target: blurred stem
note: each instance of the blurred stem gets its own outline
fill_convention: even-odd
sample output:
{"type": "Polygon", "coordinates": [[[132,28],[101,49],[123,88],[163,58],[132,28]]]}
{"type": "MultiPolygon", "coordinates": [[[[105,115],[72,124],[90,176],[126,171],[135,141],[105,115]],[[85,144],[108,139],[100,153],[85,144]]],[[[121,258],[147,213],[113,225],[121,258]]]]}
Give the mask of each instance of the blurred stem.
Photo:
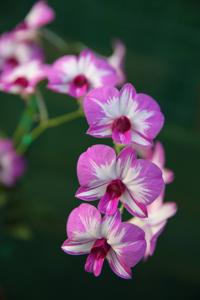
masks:
{"type": "Polygon", "coordinates": [[[37,112],[37,104],[36,97],[35,95],[31,95],[26,101],[27,101],[26,106],[18,125],[13,135],[13,140],[17,146],[23,136],[30,130],[32,126],[34,121],[35,115],[37,112]]]}
{"type": "Polygon", "coordinates": [[[48,113],[46,105],[43,97],[39,89],[37,89],[36,92],[36,96],[38,107],[38,108],[40,115],[40,123],[45,123],[48,119],[48,113]]]}
{"type": "Polygon", "coordinates": [[[73,42],[68,43],[61,37],[58,34],[51,30],[46,28],[42,28],[40,32],[41,32],[43,37],[50,43],[54,46],[61,51],[65,51],[70,52],[68,51],[76,52],[80,53],[79,52],[83,49],[87,47],[83,44],[79,42],[71,43],[73,42]]]}
{"type": "Polygon", "coordinates": [[[57,127],[58,126],[76,119],[84,115],[81,107],[79,107],[76,111],[57,117],[50,119],[49,119],[45,122],[42,123],[31,131],[30,133],[25,135],[22,140],[22,142],[17,149],[17,152],[21,154],[23,154],[34,140],[35,140],[45,131],[49,128],[57,127]]]}
{"type": "Polygon", "coordinates": [[[68,43],[61,37],[57,34],[51,30],[46,28],[42,28],[41,31],[42,34],[44,38],[48,41],[53,45],[55,46],[60,50],[68,49],[69,47],[68,43]]]}

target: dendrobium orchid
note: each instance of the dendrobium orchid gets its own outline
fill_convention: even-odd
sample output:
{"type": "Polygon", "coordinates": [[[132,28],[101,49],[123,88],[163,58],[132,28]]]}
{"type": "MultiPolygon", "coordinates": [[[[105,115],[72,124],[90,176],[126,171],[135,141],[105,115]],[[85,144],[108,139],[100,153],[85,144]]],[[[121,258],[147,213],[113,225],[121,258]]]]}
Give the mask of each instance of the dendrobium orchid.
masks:
{"type": "Polygon", "coordinates": [[[126,77],[124,69],[124,61],[126,52],[126,48],[124,44],[119,40],[115,40],[113,44],[113,53],[108,59],[109,64],[116,70],[118,75],[119,79],[117,84],[120,85],[124,84],[126,77]]]}
{"type": "Polygon", "coordinates": [[[169,202],[163,203],[163,199],[164,193],[160,193],[162,194],[151,204],[147,207],[148,214],[148,218],[141,219],[136,217],[132,218],[129,222],[138,226],[145,232],[145,239],[147,243],[147,246],[145,254],[144,258],[145,257],[146,258],[153,255],[156,246],[157,240],[160,235],[163,231],[166,225],[168,218],[170,218],[176,214],[177,208],[176,204],[173,202],[169,202]]]}
{"type": "Polygon", "coordinates": [[[14,185],[18,179],[19,178],[24,174],[25,168],[25,162],[23,158],[19,155],[16,152],[13,146],[12,140],[8,139],[0,138],[0,184],[2,184],[9,187],[14,185]]]}
{"type": "Polygon", "coordinates": [[[163,146],[162,143],[158,142],[156,142],[155,146],[147,151],[145,158],[148,159],[157,165],[162,171],[163,179],[165,183],[166,184],[167,184],[171,183],[174,179],[174,175],[173,171],[166,168],[165,167],[165,151],[163,146]]]}
{"type": "Polygon", "coordinates": [[[43,52],[41,48],[37,45],[31,41],[27,42],[22,42],[24,41],[19,42],[15,37],[13,33],[6,33],[1,36],[0,37],[0,76],[2,76],[3,72],[10,70],[18,66],[28,62],[35,59],[40,60],[42,61],[44,57],[43,56],[43,52]]]}
{"type": "Polygon", "coordinates": [[[99,199],[98,209],[103,213],[110,215],[114,214],[117,209],[119,201],[121,201],[125,208],[133,215],[141,217],[147,217],[147,206],[155,200],[160,194],[164,187],[161,170],[154,164],[149,161],[136,158],[136,152],[130,147],[124,148],[117,157],[112,147],[101,145],[95,145],[91,147],[79,157],[77,168],[78,179],[81,186],[76,193],[77,198],[88,201],[99,199]]]}
{"type": "Polygon", "coordinates": [[[39,1],[34,4],[34,5],[23,21],[19,24],[16,27],[13,32],[18,40],[27,40],[29,41],[37,39],[39,31],[38,30],[45,25],[46,25],[54,20],[55,16],[55,14],[53,10],[46,2],[47,1],[39,1]]]}
{"type": "Polygon", "coordinates": [[[137,94],[135,88],[130,84],[125,84],[120,92],[114,87],[105,87],[94,89],[86,95],[84,103],[84,111],[89,125],[89,129],[87,133],[93,136],[101,138],[106,137],[111,137],[115,143],[127,145],[133,143],[143,146],[151,146],[154,139],[161,129],[164,122],[164,117],[160,110],[159,105],[148,95],[140,93],[137,94]]]}
{"type": "Polygon", "coordinates": [[[68,55],[60,58],[53,64],[48,73],[48,78],[49,80],[48,87],[56,92],[68,94],[76,98],[79,98],[85,96],[87,92],[93,88],[97,87],[106,86],[113,86],[117,83],[119,79],[117,74],[114,68],[113,69],[106,60],[95,55],[93,51],[87,50],[83,50],[79,56],[72,55],[68,55]]]}
{"type": "Polygon", "coordinates": [[[128,223],[121,222],[121,216],[118,210],[113,216],[109,216],[105,215],[102,219],[100,212],[93,206],[88,204],[82,204],[73,210],[68,218],[67,227],[67,233],[68,239],[62,244],[62,250],[67,253],[74,255],[89,254],[86,260],[85,269],[88,272],[92,273],[96,276],[100,276],[105,259],[107,260],[113,272],[122,278],[127,279],[131,279],[131,267],[133,267],[141,260],[144,255],[146,247],[146,243],[144,239],[144,232],[136,226],[128,223]]]}
{"type": "Polygon", "coordinates": [[[16,94],[27,95],[31,94],[35,92],[35,89],[38,83],[44,79],[45,79],[46,75],[46,66],[42,64],[42,62],[37,60],[33,60],[31,61],[26,63],[4,73],[0,80],[0,90],[4,91],[4,92],[16,94]]]}
{"type": "MultiPolygon", "coordinates": [[[[82,204],[72,211],[67,222],[67,237],[62,246],[62,251],[73,255],[88,254],[85,265],[85,270],[99,277],[106,259],[115,274],[122,278],[127,279],[131,278],[131,269],[142,259],[152,255],[155,249],[157,239],[163,230],[169,218],[175,215],[177,208],[174,202],[163,203],[165,185],[173,181],[174,176],[172,171],[165,168],[165,152],[162,144],[158,142],[154,144],[154,140],[159,133],[164,123],[164,117],[158,104],[153,98],[143,93],[137,93],[133,85],[129,83],[124,85],[119,90],[115,87],[124,84],[126,77],[124,70],[124,60],[126,49],[123,43],[118,40],[114,45],[113,54],[109,57],[101,56],[88,49],[81,51],[79,55],[72,54],[63,56],[50,65],[45,64],[43,51],[39,43],[42,36],[56,48],[62,50],[75,48],[55,33],[42,27],[52,21],[55,16],[53,9],[44,1],[38,1],[32,8],[26,17],[11,31],[0,36],[0,91],[20,95],[24,100],[25,107],[22,117],[11,138],[0,138],[0,192],[4,191],[5,187],[12,187],[25,172],[25,162],[22,156],[30,146],[45,130],[68,122],[85,115],[89,125],[88,134],[98,138],[113,138],[113,148],[105,145],[93,145],[80,155],[77,166],[77,174],[80,186],[76,193],[77,198],[87,201],[99,200],[97,208],[89,204],[82,204]],[[58,116],[50,117],[46,102],[37,84],[44,79],[48,79],[48,88],[58,93],[68,94],[76,99],[77,104],[77,110],[58,116]],[[133,216],[129,221],[123,222],[123,216],[124,208],[133,216]]],[[[77,51],[80,44],[76,42],[75,47],[77,51]]],[[[3,130],[0,135],[8,136],[3,130]]]]}

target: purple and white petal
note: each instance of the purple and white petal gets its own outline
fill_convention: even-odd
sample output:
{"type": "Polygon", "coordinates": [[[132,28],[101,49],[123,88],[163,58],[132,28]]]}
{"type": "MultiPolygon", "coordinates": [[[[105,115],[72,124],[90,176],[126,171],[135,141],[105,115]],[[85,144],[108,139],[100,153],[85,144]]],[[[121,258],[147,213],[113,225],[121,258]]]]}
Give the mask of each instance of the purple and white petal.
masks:
{"type": "Polygon", "coordinates": [[[119,211],[115,211],[117,212],[111,216],[105,215],[102,220],[101,228],[101,232],[102,236],[106,238],[106,239],[110,239],[110,243],[112,243],[112,241],[115,237],[116,234],[118,230],[118,228],[121,224],[121,215],[119,211]]]}
{"type": "Polygon", "coordinates": [[[128,212],[132,215],[136,216],[140,218],[146,218],[148,215],[148,213],[146,205],[143,204],[136,201],[135,200],[131,195],[131,194],[127,189],[120,198],[121,201],[128,212]]]}
{"type": "Polygon", "coordinates": [[[165,168],[163,171],[163,179],[166,184],[168,184],[174,181],[174,172],[171,170],[165,168]]]}
{"type": "Polygon", "coordinates": [[[93,241],[99,237],[100,235],[101,216],[99,212],[94,206],[87,204],[81,204],[81,205],[73,210],[70,215],[67,222],[67,235],[69,239],[75,241],[80,242],[84,242],[93,241]]]}
{"type": "Polygon", "coordinates": [[[132,137],[132,133],[130,129],[123,133],[113,128],[112,135],[113,141],[116,143],[124,145],[128,145],[131,144],[132,137]]]}
{"type": "Polygon", "coordinates": [[[116,88],[112,87],[99,87],[101,88],[96,88],[90,91],[86,96],[84,100],[84,111],[89,125],[92,125],[98,123],[98,125],[105,125],[110,124],[110,120],[113,119],[112,116],[112,109],[116,108],[115,107],[115,104],[118,100],[119,92],[116,88]]]}
{"type": "Polygon", "coordinates": [[[110,250],[107,256],[107,259],[110,266],[113,272],[118,276],[124,279],[131,279],[132,275],[132,273],[130,267],[126,265],[122,257],[118,256],[113,250],[110,250]]]}
{"type": "Polygon", "coordinates": [[[75,195],[76,197],[82,200],[89,201],[97,200],[99,198],[106,193],[107,184],[102,184],[98,186],[92,185],[89,187],[79,187],[75,195]]]}
{"type": "Polygon", "coordinates": [[[157,241],[158,238],[163,231],[166,225],[168,218],[169,218],[176,214],[177,208],[176,204],[172,202],[168,202],[163,204],[163,195],[157,198],[153,203],[148,206],[148,218],[144,219],[138,218],[132,218],[129,222],[138,226],[145,231],[145,239],[147,243],[147,246],[145,254],[145,258],[149,257],[147,256],[152,256],[155,250],[156,245],[157,241]]]}
{"type": "Polygon", "coordinates": [[[157,166],[150,162],[145,160],[140,159],[133,162],[132,168],[129,169],[126,174],[124,172],[122,179],[123,182],[126,186],[132,197],[137,203],[147,205],[153,202],[160,194],[164,187],[161,170],[157,166]]]}
{"type": "Polygon", "coordinates": [[[125,72],[124,69],[124,60],[126,53],[126,48],[124,44],[119,40],[115,40],[113,44],[113,53],[108,59],[108,61],[111,65],[117,72],[119,79],[118,84],[120,85],[124,83],[126,78],[125,72]]]}
{"type": "Polygon", "coordinates": [[[111,137],[112,132],[111,127],[109,124],[101,125],[97,124],[99,123],[94,123],[92,126],[91,124],[88,130],[87,129],[87,134],[97,137],[101,138],[106,137],[111,137]]]}
{"type": "Polygon", "coordinates": [[[49,68],[47,76],[48,76],[49,83],[48,84],[48,88],[49,88],[57,92],[64,93],[68,93],[70,89],[70,84],[73,79],[78,73],[78,64],[77,57],[73,55],[68,55],[60,58],[49,68]]]}
{"type": "Polygon", "coordinates": [[[108,182],[116,177],[115,173],[116,157],[115,151],[111,147],[103,145],[94,145],[81,154],[78,161],[77,168],[77,172],[78,178],[80,185],[85,186],[98,186],[108,182]]]}
{"type": "Polygon", "coordinates": [[[25,19],[25,22],[29,28],[38,28],[43,26],[53,21],[55,17],[55,13],[53,9],[49,6],[47,5],[46,1],[38,1],[32,8],[28,14],[25,19]]]}
{"type": "Polygon", "coordinates": [[[132,147],[128,146],[129,147],[126,147],[122,150],[120,152],[117,158],[117,173],[120,178],[124,178],[129,170],[133,165],[134,161],[137,159],[137,155],[135,151],[132,147]]]}
{"type": "Polygon", "coordinates": [[[81,242],[75,241],[68,239],[62,244],[61,249],[66,253],[72,255],[80,255],[89,253],[93,245],[94,241],[87,241],[81,242]]]}
{"type": "Polygon", "coordinates": [[[4,91],[5,92],[16,94],[30,94],[34,93],[36,87],[39,82],[45,79],[46,75],[46,66],[42,64],[42,62],[37,60],[33,60],[31,61],[26,63],[6,72],[1,76],[0,85],[0,90],[4,91]]]}
{"type": "Polygon", "coordinates": [[[107,60],[96,55],[95,54],[95,53],[88,49],[84,49],[81,53],[79,57],[79,68],[81,73],[85,74],[85,75],[88,79],[90,82],[92,87],[96,88],[102,86],[115,86],[117,83],[119,79],[116,71],[107,61],[107,60]]]}
{"type": "Polygon", "coordinates": [[[150,150],[146,157],[148,159],[158,166],[162,171],[163,179],[165,183],[166,184],[167,184],[171,183],[174,179],[174,175],[173,171],[165,168],[165,151],[163,146],[160,142],[156,142],[155,146],[150,150]]]}
{"type": "Polygon", "coordinates": [[[151,210],[151,214],[149,216],[149,222],[153,225],[159,224],[175,215],[177,211],[177,206],[175,202],[166,202],[161,205],[156,209],[155,210],[151,210]]]}
{"type": "Polygon", "coordinates": [[[133,144],[136,144],[136,146],[140,145],[144,147],[151,147],[153,144],[152,140],[147,138],[143,136],[138,132],[134,131],[132,131],[132,139],[131,139],[133,144]]]}
{"type": "Polygon", "coordinates": [[[163,145],[159,142],[156,142],[154,148],[153,147],[152,152],[148,158],[150,160],[154,163],[159,167],[162,169],[165,165],[165,153],[163,145]]]}
{"type": "Polygon", "coordinates": [[[11,140],[7,139],[0,139],[0,183],[1,183],[6,186],[10,187],[14,185],[19,178],[24,174],[26,167],[26,163],[24,158],[18,154],[16,152],[13,146],[13,144],[11,140]]]}
{"type": "Polygon", "coordinates": [[[120,200],[119,197],[112,197],[108,194],[110,193],[105,192],[104,196],[100,199],[98,206],[99,211],[103,214],[112,215],[116,212],[118,207],[119,201],[120,200]]]}
{"type": "Polygon", "coordinates": [[[116,236],[115,240],[113,240],[111,245],[113,250],[117,253],[118,256],[123,257],[124,261],[127,266],[132,267],[136,265],[143,257],[145,253],[146,248],[145,235],[144,231],[138,227],[132,224],[126,223],[122,223],[119,228],[119,232],[116,236]]]}
{"type": "Polygon", "coordinates": [[[143,136],[151,140],[152,139],[158,134],[162,127],[164,123],[164,117],[160,110],[159,106],[154,99],[149,96],[145,94],[140,93],[136,95],[135,95],[132,108],[130,112],[130,118],[133,117],[132,121],[132,125],[133,131],[135,131],[139,133],[143,136]]]}
{"type": "Polygon", "coordinates": [[[105,258],[100,256],[97,259],[96,256],[92,253],[90,253],[87,258],[86,260],[85,267],[85,271],[91,273],[92,273],[97,277],[99,276],[102,270],[104,261],[105,258]]]}

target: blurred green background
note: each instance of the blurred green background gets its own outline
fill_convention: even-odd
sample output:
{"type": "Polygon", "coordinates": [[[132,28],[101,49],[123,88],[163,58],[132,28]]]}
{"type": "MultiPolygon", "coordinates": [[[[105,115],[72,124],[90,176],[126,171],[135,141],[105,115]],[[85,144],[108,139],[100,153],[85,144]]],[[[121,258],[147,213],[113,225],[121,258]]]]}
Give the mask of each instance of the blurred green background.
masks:
{"type": "MultiPolygon", "coordinates": [[[[112,38],[118,37],[127,45],[126,67],[128,80],[134,84],[138,91],[146,92],[158,100],[166,117],[166,124],[159,138],[165,144],[167,155],[167,166],[174,169],[176,177],[174,183],[167,188],[166,200],[178,202],[179,210],[177,216],[169,222],[165,232],[159,240],[155,255],[145,263],[141,263],[133,270],[133,279],[129,281],[120,280],[105,266],[101,277],[96,278],[84,272],[85,257],[74,257],[66,255],[59,249],[65,237],[66,218],[71,210],[81,202],[73,197],[78,185],[76,175],[76,164],[78,156],[90,145],[101,142],[84,134],[87,128],[86,120],[81,119],[48,131],[35,142],[27,153],[28,171],[22,181],[11,191],[8,204],[0,209],[0,300],[73,299],[127,298],[132,299],[200,299],[200,260],[199,256],[200,238],[199,230],[200,226],[199,170],[200,166],[200,42],[200,0],[152,0],[91,0],[77,1],[50,0],[49,4],[56,10],[57,18],[49,27],[68,40],[81,41],[97,51],[106,55],[111,53],[110,45],[112,38]],[[31,230],[32,238],[28,240],[19,239],[19,234],[25,235],[23,225],[31,230]]],[[[23,104],[20,98],[0,93],[0,128],[11,134],[20,118],[23,108],[23,104]]],[[[0,33],[11,28],[24,17],[34,1],[23,0],[15,1],[2,1],[0,7],[0,33]]],[[[74,100],[67,96],[55,94],[50,91],[45,91],[44,95],[51,116],[55,116],[75,109],[74,100]]],[[[53,47],[45,45],[50,62],[64,53],[55,52],[53,47]]]]}

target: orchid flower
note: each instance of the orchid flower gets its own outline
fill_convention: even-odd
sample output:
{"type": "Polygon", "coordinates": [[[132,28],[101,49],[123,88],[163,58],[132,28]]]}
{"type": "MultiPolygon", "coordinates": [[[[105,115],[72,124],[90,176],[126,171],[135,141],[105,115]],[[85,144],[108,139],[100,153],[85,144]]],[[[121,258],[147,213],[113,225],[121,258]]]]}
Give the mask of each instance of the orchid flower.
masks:
{"type": "Polygon", "coordinates": [[[1,36],[0,37],[0,76],[4,72],[11,69],[35,59],[40,60],[42,61],[44,58],[42,49],[39,46],[32,42],[18,42],[12,33],[6,33],[1,36]]]}
{"type": "Polygon", "coordinates": [[[105,216],[102,218],[100,213],[94,206],[87,204],[82,204],[73,210],[68,218],[67,227],[67,233],[68,239],[63,243],[62,248],[63,251],[68,254],[77,255],[88,254],[85,265],[85,271],[92,273],[96,276],[100,275],[105,260],[107,260],[113,272],[122,278],[127,279],[131,279],[131,267],[133,267],[141,260],[144,255],[146,247],[146,243],[144,239],[144,232],[136,226],[128,223],[121,222],[121,217],[118,210],[113,216],[105,216]]]}
{"type": "Polygon", "coordinates": [[[108,61],[112,67],[116,70],[119,78],[118,83],[118,85],[124,84],[126,77],[124,69],[124,61],[126,52],[126,48],[124,44],[119,40],[115,40],[113,44],[113,51],[112,55],[108,58],[108,61]]]}
{"type": "Polygon", "coordinates": [[[25,169],[25,162],[23,158],[19,155],[16,152],[13,146],[12,140],[8,139],[0,138],[0,183],[4,185],[9,187],[14,185],[16,183],[17,179],[21,177],[24,173],[25,169]]]}
{"type": "Polygon", "coordinates": [[[46,75],[46,66],[42,64],[42,62],[37,60],[33,60],[31,61],[26,63],[4,73],[0,80],[0,90],[9,93],[25,95],[28,95],[34,93],[36,87],[39,82],[45,79],[46,75]]]}
{"type": "Polygon", "coordinates": [[[93,51],[87,50],[83,50],[79,56],[72,55],[68,55],[60,58],[53,64],[48,73],[48,80],[49,78],[48,88],[49,88],[56,92],[67,94],[71,95],[72,97],[79,98],[86,95],[87,92],[93,88],[97,87],[106,86],[114,86],[118,81],[118,77],[116,72],[106,60],[95,55],[93,51]]]}
{"type": "Polygon", "coordinates": [[[162,194],[151,204],[147,207],[148,214],[148,218],[141,219],[136,217],[131,219],[129,222],[138,226],[145,232],[145,239],[147,243],[147,246],[145,254],[145,258],[152,256],[155,250],[157,241],[158,238],[163,231],[166,225],[168,219],[175,215],[177,210],[177,208],[176,203],[172,202],[168,202],[164,203],[163,202],[164,193],[160,193],[162,194]]]}
{"type": "Polygon", "coordinates": [[[120,92],[114,87],[105,87],[94,89],[86,95],[84,103],[84,110],[89,126],[87,133],[98,138],[111,137],[115,143],[126,145],[132,143],[143,146],[152,146],[153,140],[162,128],[164,121],[164,117],[160,110],[159,105],[148,95],[141,93],[137,94],[135,88],[130,84],[125,84],[120,92]]]}
{"type": "Polygon", "coordinates": [[[14,32],[15,36],[18,40],[28,40],[28,41],[37,39],[39,31],[40,28],[46,25],[54,20],[55,16],[54,10],[45,2],[47,1],[39,1],[35,3],[30,11],[21,23],[17,25],[13,32],[14,32]]]}
{"type": "Polygon", "coordinates": [[[81,154],[78,161],[77,168],[78,179],[81,186],[76,193],[76,197],[86,201],[90,201],[100,199],[98,207],[101,212],[106,214],[113,215],[116,211],[120,200],[125,208],[133,215],[141,217],[147,217],[147,206],[155,200],[160,194],[164,187],[161,170],[154,164],[149,161],[136,158],[136,152],[130,147],[124,148],[117,157],[112,147],[102,145],[94,145],[81,154]]]}
{"type": "Polygon", "coordinates": [[[157,165],[162,171],[164,183],[167,184],[171,183],[174,179],[174,174],[172,170],[165,168],[165,151],[163,146],[161,142],[156,142],[155,146],[149,150],[146,154],[145,158],[151,161],[157,165]]]}

